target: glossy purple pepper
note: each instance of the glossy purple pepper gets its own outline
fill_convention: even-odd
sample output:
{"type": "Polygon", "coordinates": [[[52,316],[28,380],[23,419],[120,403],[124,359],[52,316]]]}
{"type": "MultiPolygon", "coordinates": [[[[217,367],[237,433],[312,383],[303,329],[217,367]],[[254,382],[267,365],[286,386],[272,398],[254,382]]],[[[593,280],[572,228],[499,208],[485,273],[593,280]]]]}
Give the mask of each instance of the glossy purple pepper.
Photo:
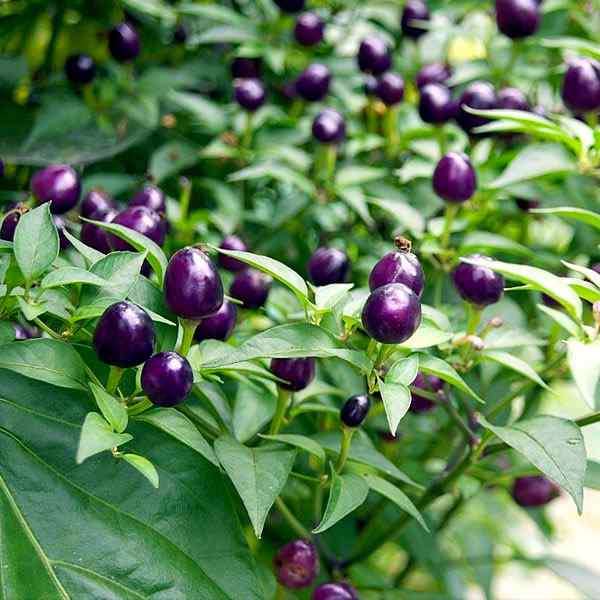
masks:
{"type": "Polygon", "coordinates": [[[371,291],[388,284],[393,283],[401,283],[405,285],[409,288],[420,298],[424,288],[425,278],[423,270],[417,257],[411,252],[404,249],[398,249],[388,253],[377,262],[371,271],[369,277],[369,287],[371,291]]]}
{"type": "Polygon", "coordinates": [[[497,94],[497,109],[508,109],[513,110],[528,111],[530,110],[530,106],[526,96],[521,90],[513,87],[506,87],[499,90],[497,94]]]}
{"type": "MultiPolygon", "coordinates": [[[[444,388],[444,381],[433,375],[426,375],[419,371],[415,379],[412,384],[415,387],[435,394],[444,388]]],[[[429,399],[419,395],[413,391],[411,391],[411,403],[409,407],[410,413],[419,414],[430,411],[435,407],[435,403],[429,399]]]]}
{"type": "MultiPolygon", "coordinates": [[[[165,235],[165,227],[164,222],[160,215],[153,210],[143,206],[131,206],[122,211],[113,219],[113,223],[121,225],[144,235],[153,241],[159,246],[163,246],[165,235]]],[[[113,249],[121,251],[131,251],[132,247],[129,243],[115,235],[111,233],[110,238],[110,242],[113,249]]]]}
{"type": "MultiPolygon", "coordinates": [[[[231,272],[238,272],[248,268],[248,265],[236,259],[219,253],[218,258],[219,266],[231,272]]],[[[231,234],[224,238],[219,247],[224,250],[241,251],[247,251],[247,246],[238,236],[231,234]]]]}
{"type": "Polygon", "coordinates": [[[185,44],[188,38],[189,33],[187,27],[182,23],[178,23],[173,32],[173,41],[177,44],[185,44]]]}
{"type": "Polygon", "coordinates": [[[276,555],[273,562],[276,579],[283,586],[290,589],[298,589],[310,586],[319,572],[319,564],[318,555],[315,547],[310,542],[300,539],[288,543],[281,548],[276,555]]]}
{"type": "Polygon", "coordinates": [[[317,286],[321,286],[338,283],[343,283],[347,281],[351,265],[350,260],[346,253],[336,248],[328,247],[321,247],[316,250],[311,257],[308,262],[307,270],[312,283],[317,286]]]}
{"type": "Polygon", "coordinates": [[[217,312],[212,315],[201,320],[195,331],[194,338],[199,342],[203,340],[210,339],[225,341],[230,337],[235,327],[237,316],[237,308],[235,303],[231,302],[225,298],[221,307],[217,312]]]}
{"type": "Polygon", "coordinates": [[[5,214],[0,227],[0,239],[12,242],[13,241],[17,225],[21,217],[28,209],[22,203],[17,203],[5,214]]]}
{"type": "Polygon", "coordinates": [[[351,585],[344,582],[329,582],[319,586],[313,591],[312,600],[359,600],[357,592],[351,585]]]}
{"type": "Polygon", "coordinates": [[[216,313],[223,304],[224,296],[222,283],[216,267],[206,253],[197,248],[188,247],[180,250],[171,257],[166,270],[164,281],[164,290],[166,303],[172,312],[181,317],[193,320],[199,320],[216,313]]]}
{"type": "Polygon", "coordinates": [[[419,105],[418,109],[420,117],[424,122],[432,124],[440,124],[449,120],[453,115],[454,104],[450,90],[446,87],[440,84],[428,84],[420,90],[419,105]]]}
{"type": "Polygon", "coordinates": [[[253,112],[259,109],[264,103],[266,99],[266,90],[264,85],[260,79],[250,78],[248,79],[241,79],[235,80],[234,87],[234,94],[236,102],[243,108],[249,112],[253,112]]]}
{"type": "Polygon", "coordinates": [[[274,0],[276,5],[279,7],[281,11],[289,13],[294,13],[299,12],[304,9],[305,4],[305,0],[274,0]]]}
{"type": "MultiPolygon", "coordinates": [[[[83,223],[80,233],[80,238],[83,243],[105,254],[111,253],[110,235],[107,231],[99,226],[92,223],[83,223]]],[[[112,222],[118,213],[114,210],[108,212],[94,218],[97,220],[104,222],[112,222]]]]}
{"type": "Polygon", "coordinates": [[[122,301],[111,305],[104,312],[97,323],[94,335],[93,342],[96,353],[101,361],[107,364],[123,368],[134,367],[144,362],[152,355],[155,338],[155,334],[153,322],[147,313],[137,305],[127,301],[122,301]]]}
{"type": "Polygon", "coordinates": [[[76,54],[68,57],[65,63],[65,72],[68,79],[74,84],[83,85],[90,83],[94,79],[96,72],[96,67],[94,61],[89,55],[83,54],[76,54]]]}
{"type": "Polygon", "coordinates": [[[477,184],[477,180],[475,171],[469,159],[464,153],[456,152],[448,152],[438,163],[434,171],[432,183],[435,193],[447,202],[456,203],[464,202],[470,199],[475,193],[477,184]]]}
{"type": "Polygon", "coordinates": [[[312,128],[313,137],[319,142],[327,144],[338,144],[345,138],[346,130],[346,125],[343,116],[337,111],[330,108],[326,108],[317,115],[313,121],[312,128]]]}
{"type": "Polygon", "coordinates": [[[81,192],[81,186],[80,179],[76,171],[72,167],[62,164],[57,164],[46,167],[36,172],[31,179],[31,191],[37,199],[39,204],[47,202],[51,202],[50,209],[53,214],[61,214],[69,211],[76,205],[79,200],[81,192]]]}
{"type": "Polygon", "coordinates": [[[145,363],[141,375],[141,385],[144,392],[154,405],[165,407],[172,407],[182,402],[190,392],[193,384],[194,377],[192,369],[187,359],[176,352],[161,352],[151,357],[145,363]]]}
{"type": "Polygon", "coordinates": [[[231,284],[229,292],[232,297],[242,302],[243,307],[249,309],[258,309],[264,305],[268,297],[271,286],[272,280],[269,276],[256,269],[248,268],[238,273],[231,284]]]}
{"type": "Polygon", "coordinates": [[[542,475],[528,476],[516,478],[513,484],[512,493],[513,498],[517,504],[523,507],[539,507],[547,504],[560,495],[560,491],[557,485],[542,475]]]}
{"type": "Polygon", "coordinates": [[[417,88],[421,89],[426,85],[431,83],[444,84],[451,78],[451,71],[448,65],[440,63],[432,63],[422,67],[417,74],[416,79],[417,88]]]}
{"type": "Polygon", "coordinates": [[[289,391],[299,391],[305,388],[311,383],[315,376],[315,358],[280,358],[272,359],[270,367],[272,373],[287,383],[277,383],[280,387],[289,391]]]}
{"type": "Polygon", "coordinates": [[[363,91],[366,97],[374,97],[376,94],[377,85],[378,81],[376,77],[372,75],[366,75],[363,85],[363,91]]]}
{"type": "Polygon", "coordinates": [[[371,35],[364,38],[360,44],[357,59],[359,67],[361,71],[375,75],[381,75],[391,67],[392,61],[390,48],[384,40],[377,36],[371,35]]]}
{"type": "Polygon", "coordinates": [[[469,133],[475,128],[488,123],[488,119],[480,116],[469,113],[464,109],[464,105],[474,109],[484,110],[495,109],[497,105],[497,101],[496,94],[492,85],[486,82],[477,81],[467,86],[463,92],[459,100],[459,110],[456,119],[462,129],[469,133]]]}
{"type": "Polygon", "coordinates": [[[423,0],[408,0],[405,4],[401,19],[401,27],[403,34],[411,38],[416,39],[425,33],[428,30],[415,21],[429,21],[430,15],[427,5],[423,0]]]}
{"type": "MultiPolygon", "coordinates": [[[[452,279],[457,290],[463,299],[479,307],[483,307],[497,302],[501,299],[504,289],[504,278],[499,274],[488,267],[461,262],[455,269],[452,274],[452,279]]],[[[469,259],[477,259],[485,261],[492,261],[490,257],[478,254],[474,254],[467,257],[469,259]]]]}
{"type": "Polygon", "coordinates": [[[321,100],[328,94],[331,78],[331,74],[329,70],[325,65],[318,63],[313,63],[306,68],[298,77],[296,81],[296,91],[305,101],[313,102],[321,100]]]}
{"type": "Polygon", "coordinates": [[[421,322],[421,307],[418,297],[410,288],[400,283],[391,283],[378,288],[369,295],[362,311],[362,324],[369,336],[379,342],[389,344],[400,344],[412,336],[421,322]]]}
{"type": "Polygon", "coordinates": [[[248,78],[255,79],[260,78],[261,72],[261,64],[260,59],[248,57],[235,57],[232,62],[230,68],[232,79],[241,79],[248,78]]]}
{"type": "Polygon", "coordinates": [[[159,213],[166,213],[166,200],[164,192],[160,188],[150,183],[146,183],[133,197],[128,206],[144,206],[153,210],[159,213]]]}
{"type": "Polygon", "coordinates": [[[376,93],[377,97],[387,106],[392,106],[402,101],[404,94],[404,80],[399,74],[391,72],[385,72],[379,79],[377,84],[376,93]]]}
{"type": "Polygon", "coordinates": [[[109,212],[115,210],[116,206],[108,193],[100,189],[92,189],[87,193],[82,202],[80,208],[80,213],[82,217],[97,220],[102,220],[102,217],[109,212]]]}
{"type": "Polygon", "coordinates": [[[507,36],[513,39],[521,39],[529,36],[535,33],[539,26],[541,18],[538,3],[534,0],[496,0],[496,19],[499,30],[507,36]]]}
{"type": "Polygon", "coordinates": [[[114,59],[120,62],[124,63],[132,61],[139,55],[141,48],[141,43],[137,32],[131,22],[122,22],[114,27],[109,34],[109,50],[114,59]]]}
{"type": "Polygon", "coordinates": [[[587,58],[575,58],[569,61],[569,65],[563,80],[562,89],[562,97],[565,104],[570,110],[576,113],[584,113],[596,111],[600,110],[600,64],[594,60],[587,58]]]}
{"type": "Polygon", "coordinates": [[[308,12],[298,16],[294,29],[294,35],[297,42],[304,46],[308,47],[313,46],[319,43],[323,40],[325,24],[321,18],[314,13],[308,12]]]}
{"type": "Polygon", "coordinates": [[[355,395],[346,400],[340,412],[340,418],[343,424],[351,428],[359,427],[364,421],[369,411],[371,403],[369,397],[365,394],[361,394],[359,395],[355,395]]]}

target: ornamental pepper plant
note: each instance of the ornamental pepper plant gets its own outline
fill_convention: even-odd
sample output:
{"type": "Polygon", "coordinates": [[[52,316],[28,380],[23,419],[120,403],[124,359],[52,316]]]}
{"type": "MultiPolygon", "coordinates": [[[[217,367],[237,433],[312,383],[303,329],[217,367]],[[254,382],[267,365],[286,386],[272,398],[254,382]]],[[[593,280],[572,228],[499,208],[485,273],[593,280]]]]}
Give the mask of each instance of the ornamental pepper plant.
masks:
{"type": "Polygon", "coordinates": [[[584,488],[600,489],[600,178],[600,7],[597,1],[287,0],[114,0],[0,1],[0,588],[7,599],[372,600],[496,599],[506,565],[556,574],[591,598],[598,594],[600,575],[571,556],[533,550],[528,538],[555,536],[554,507],[569,500],[568,520],[584,512],[584,488]]]}

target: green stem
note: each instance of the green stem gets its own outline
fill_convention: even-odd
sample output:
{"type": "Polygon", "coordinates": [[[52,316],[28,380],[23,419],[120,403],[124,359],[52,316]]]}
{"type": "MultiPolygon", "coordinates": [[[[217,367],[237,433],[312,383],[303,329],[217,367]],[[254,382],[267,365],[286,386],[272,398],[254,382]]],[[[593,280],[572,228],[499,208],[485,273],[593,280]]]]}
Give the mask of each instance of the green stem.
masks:
{"type": "Polygon", "coordinates": [[[307,540],[311,540],[311,534],[300,522],[293,514],[280,497],[275,500],[275,505],[288,524],[294,532],[302,538],[307,540]]]}
{"type": "Polygon", "coordinates": [[[191,196],[192,186],[191,181],[186,178],[184,179],[182,178],[181,190],[179,208],[179,223],[180,227],[186,226],[185,225],[187,218],[191,196]]]}
{"type": "Polygon", "coordinates": [[[449,244],[452,228],[453,223],[459,209],[457,205],[450,203],[446,205],[445,215],[445,219],[443,231],[440,239],[440,243],[443,249],[447,249],[449,244]]]}
{"type": "Polygon", "coordinates": [[[599,422],[600,422],[600,411],[596,412],[576,420],[576,424],[580,427],[582,427],[599,422]]]}
{"type": "Polygon", "coordinates": [[[286,596],[286,590],[281,584],[277,583],[277,587],[275,593],[274,599],[272,600],[285,600],[286,596]]]}
{"type": "Polygon", "coordinates": [[[446,154],[447,150],[447,138],[446,131],[444,125],[435,126],[435,133],[438,143],[440,158],[446,154]]]}
{"type": "Polygon", "coordinates": [[[466,303],[466,309],[468,317],[467,327],[466,331],[467,335],[471,335],[475,334],[478,326],[480,322],[482,313],[480,309],[470,303],[466,303]]]}
{"type": "Polygon", "coordinates": [[[383,119],[384,136],[386,143],[386,153],[388,158],[393,158],[396,154],[398,149],[399,141],[397,122],[398,114],[398,106],[391,106],[388,107],[383,119]]]}
{"type": "Polygon", "coordinates": [[[324,150],[324,180],[327,187],[331,187],[333,185],[337,158],[337,146],[333,144],[326,144],[324,150]]]}
{"type": "Polygon", "coordinates": [[[51,72],[56,48],[60,31],[62,26],[65,9],[63,2],[57,2],[55,5],[55,10],[52,18],[51,27],[51,36],[45,52],[45,61],[43,67],[43,71],[46,75],[51,72]]]}
{"type": "Polygon", "coordinates": [[[337,473],[341,473],[346,463],[351,447],[351,441],[355,430],[353,428],[342,426],[342,442],[339,455],[336,463],[334,468],[337,473]]]}
{"type": "Polygon", "coordinates": [[[253,130],[254,112],[247,111],[245,115],[245,124],[244,131],[242,136],[241,145],[242,150],[246,151],[250,150],[252,142],[253,130]]]}
{"type": "Polygon", "coordinates": [[[182,330],[182,337],[180,345],[178,351],[178,353],[185,357],[189,352],[190,349],[193,342],[194,334],[196,329],[199,324],[199,321],[179,318],[179,323],[182,330]]]}
{"type": "Polygon", "coordinates": [[[33,319],[33,323],[49,335],[54,339],[61,340],[62,336],[47,325],[38,317],[33,319]]]}
{"type": "Polygon", "coordinates": [[[446,401],[440,402],[452,422],[454,423],[464,436],[467,443],[473,446],[477,445],[480,440],[471,430],[466,422],[465,422],[452,403],[450,399],[446,401]]]}
{"type": "Polygon", "coordinates": [[[132,416],[140,414],[144,412],[153,406],[152,402],[148,398],[144,398],[144,399],[138,402],[127,409],[129,416],[132,416]]]}
{"type": "Polygon", "coordinates": [[[276,435],[279,431],[283,423],[285,413],[291,396],[291,392],[282,388],[283,387],[278,386],[278,397],[276,409],[269,431],[269,435],[276,435]]]}
{"type": "Polygon", "coordinates": [[[373,98],[369,98],[368,102],[366,106],[367,125],[367,129],[368,133],[373,134],[377,134],[377,114],[375,106],[375,102],[373,98]]]}
{"type": "Polygon", "coordinates": [[[110,394],[114,394],[125,369],[112,365],[111,364],[105,390],[110,394]]]}

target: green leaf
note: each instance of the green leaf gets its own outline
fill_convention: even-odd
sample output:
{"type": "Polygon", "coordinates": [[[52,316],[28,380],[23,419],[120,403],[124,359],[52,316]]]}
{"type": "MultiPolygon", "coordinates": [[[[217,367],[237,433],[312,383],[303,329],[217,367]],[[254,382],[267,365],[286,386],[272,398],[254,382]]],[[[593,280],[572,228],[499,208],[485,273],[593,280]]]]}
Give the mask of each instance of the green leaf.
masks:
{"type": "Polygon", "coordinates": [[[525,246],[509,238],[493,233],[482,231],[474,231],[467,234],[463,239],[459,250],[459,254],[469,254],[482,251],[499,252],[521,256],[526,256],[532,254],[531,250],[525,246]]]}
{"type": "Polygon", "coordinates": [[[270,257],[258,255],[248,252],[228,250],[214,247],[214,249],[225,255],[236,259],[270,275],[279,281],[297,295],[306,301],[308,297],[308,288],[304,279],[288,266],[270,257]]]}
{"type": "Polygon", "coordinates": [[[383,180],[387,172],[383,169],[353,164],[343,167],[336,172],[336,186],[341,187],[350,187],[364,184],[376,180],[383,180]]]}
{"type": "Polygon", "coordinates": [[[542,304],[538,304],[536,307],[547,315],[573,336],[578,336],[580,331],[576,323],[562,311],[548,307],[542,304]]]}
{"type": "Polygon", "coordinates": [[[77,251],[80,254],[84,257],[89,267],[90,266],[102,259],[105,255],[97,250],[88,246],[81,241],[66,230],[64,230],[64,234],[71,244],[77,251]]]}
{"type": "Polygon", "coordinates": [[[132,440],[134,436],[124,433],[115,433],[108,422],[99,414],[93,412],[89,412],[86,417],[81,430],[81,434],[76,459],[77,464],[80,464],[88,458],[104,451],[110,450],[132,440]]]}
{"type": "Polygon", "coordinates": [[[586,476],[585,474],[584,486],[593,489],[600,491],[600,462],[589,460],[587,463],[586,476]]]}
{"type": "Polygon", "coordinates": [[[567,360],[574,381],[582,397],[585,401],[592,409],[596,409],[596,390],[598,382],[600,378],[600,340],[596,340],[590,343],[585,343],[571,337],[567,342],[567,360]]]}
{"type": "MultiPolygon", "coordinates": [[[[168,94],[167,99],[182,110],[188,112],[193,118],[196,123],[200,124],[203,130],[213,134],[217,134],[223,131],[226,126],[226,120],[224,112],[219,105],[208,100],[203,96],[186,92],[181,92],[173,90],[168,94]]],[[[198,158],[196,150],[194,153],[194,161],[198,158]]]]}
{"type": "Polygon", "coordinates": [[[45,303],[41,302],[39,303],[31,299],[29,301],[25,301],[23,296],[17,297],[18,304],[24,316],[27,321],[32,321],[38,317],[46,312],[46,307],[45,303]]]}
{"type": "Polygon", "coordinates": [[[218,5],[184,2],[178,5],[178,10],[180,14],[195,17],[195,16],[213,20],[224,23],[235,25],[244,24],[244,17],[235,11],[227,7],[218,5]]]}
{"type": "Polygon", "coordinates": [[[507,277],[529,285],[553,298],[565,307],[569,314],[579,321],[582,314],[582,303],[577,295],[564,280],[551,273],[538,268],[527,265],[507,263],[494,260],[485,260],[474,258],[461,258],[462,261],[470,264],[479,265],[493,270],[507,277]]]}
{"type": "Polygon", "coordinates": [[[32,282],[47,270],[59,254],[59,241],[58,234],[50,213],[50,203],[45,203],[40,206],[26,213],[19,219],[14,236],[14,254],[18,265],[23,275],[27,281],[32,282]]]}
{"type": "Polygon", "coordinates": [[[318,526],[313,531],[313,533],[321,533],[330,528],[361,505],[367,498],[369,487],[362,476],[351,473],[339,475],[332,468],[331,475],[331,482],[328,500],[322,519],[318,526]]]}
{"type": "Polygon", "coordinates": [[[413,503],[403,491],[386,480],[373,474],[365,474],[364,477],[370,488],[372,490],[378,493],[396,504],[400,508],[414,517],[424,530],[429,532],[429,528],[418,510],[413,503]]]}
{"type": "Polygon", "coordinates": [[[16,333],[13,324],[9,322],[5,321],[0,321],[0,345],[6,344],[15,340],[16,333]]]}
{"type": "Polygon", "coordinates": [[[315,288],[315,304],[320,309],[328,309],[332,308],[341,300],[345,297],[348,292],[352,289],[354,284],[338,283],[340,284],[331,284],[315,288]]]}
{"type": "Polygon", "coordinates": [[[582,565],[560,558],[549,557],[544,560],[547,567],[557,575],[571,584],[589,600],[594,600],[598,594],[598,583],[600,580],[600,573],[591,570],[586,566],[582,565]]]}
{"type": "Polygon", "coordinates": [[[136,454],[127,453],[120,457],[136,469],[152,484],[154,488],[158,489],[159,485],[159,476],[155,466],[148,459],[136,454]]]}
{"type": "Polygon", "coordinates": [[[41,287],[46,289],[51,288],[75,284],[86,284],[98,286],[107,286],[111,283],[89,271],[76,267],[64,267],[55,270],[47,274],[41,282],[41,287]]]}
{"type": "Polygon", "coordinates": [[[433,325],[425,320],[423,320],[418,328],[412,336],[406,341],[399,345],[399,347],[405,348],[413,350],[418,350],[436,346],[445,343],[453,337],[453,333],[449,331],[444,331],[433,325]]]}
{"type": "Polygon", "coordinates": [[[387,419],[391,434],[395,436],[400,420],[406,415],[411,403],[411,394],[409,388],[405,385],[401,383],[391,382],[387,383],[379,380],[379,388],[384,406],[387,419]]]}
{"type": "MultiPolygon", "coordinates": [[[[180,141],[173,141],[160,146],[151,156],[149,169],[151,175],[156,182],[159,183],[185,169],[191,167],[199,161],[199,149],[186,142],[180,141]]],[[[178,92],[171,92],[172,95],[178,92]]]]}
{"type": "Polygon", "coordinates": [[[217,26],[209,29],[197,36],[195,41],[199,44],[228,43],[236,43],[253,42],[258,40],[257,34],[252,29],[232,26],[217,26]]]}
{"type": "MultiPolygon", "coordinates": [[[[232,422],[234,435],[237,440],[244,443],[254,437],[266,424],[270,422],[275,412],[277,401],[274,391],[261,386],[250,385],[246,383],[238,386],[235,402],[232,422]]],[[[237,372],[237,364],[235,368],[237,372]]]]}
{"type": "Polygon", "coordinates": [[[280,434],[276,435],[261,435],[260,437],[265,439],[290,445],[301,449],[315,456],[324,464],[326,457],[325,452],[319,443],[312,439],[303,435],[295,434],[280,434]]]}
{"type": "Polygon", "coordinates": [[[464,381],[454,368],[443,360],[439,358],[423,353],[419,355],[419,369],[425,373],[433,375],[451,384],[472,397],[479,402],[484,402],[464,381]]]}
{"type": "Polygon", "coordinates": [[[268,162],[259,163],[245,168],[230,175],[227,179],[232,182],[259,179],[264,177],[274,179],[286,183],[291,183],[303,192],[311,196],[316,195],[316,190],[312,181],[297,171],[277,162],[267,161],[268,162]]]}
{"type": "Polygon", "coordinates": [[[81,358],[71,345],[61,341],[42,338],[37,338],[4,345],[0,347],[0,369],[5,369],[19,373],[30,378],[49,383],[55,386],[83,390],[87,390],[87,380],[85,372],[85,366],[81,358]]]}
{"type": "Polygon", "coordinates": [[[172,7],[168,6],[163,0],[123,0],[123,4],[129,8],[142,13],[159,19],[163,19],[169,21],[174,21],[176,17],[175,13],[172,7]]]}
{"type": "Polygon", "coordinates": [[[562,260],[563,265],[569,269],[576,272],[581,274],[598,288],[600,289],[600,274],[593,270],[594,269],[589,268],[562,260]]]}
{"type": "Polygon", "coordinates": [[[419,354],[414,354],[408,357],[400,359],[393,363],[389,369],[385,377],[386,382],[391,383],[399,383],[407,386],[412,384],[418,374],[419,366],[419,354]]]}
{"type": "Polygon", "coordinates": [[[232,481],[246,508],[256,536],[260,539],[268,513],[286,483],[294,462],[296,454],[295,450],[283,450],[277,446],[263,446],[256,448],[249,448],[241,444],[229,435],[217,439],[215,443],[215,451],[222,465],[232,481]]]}
{"type": "Polygon", "coordinates": [[[106,420],[117,433],[123,433],[127,427],[128,421],[128,415],[126,407],[110,394],[103,388],[91,382],[89,385],[99,409],[106,420]]]}
{"type": "Polygon", "coordinates": [[[547,385],[530,365],[513,354],[507,352],[495,351],[487,351],[482,354],[482,359],[493,361],[518,373],[526,377],[546,389],[548,389],[547,385]]]}
{"type": "Polygon", "coordinates": [[[491,431],[507,444],[525,456],[534,466],[568,492],[573,499],[581,515],[583,504],[583,485],[586,467],[586,453],[583,436],[578,426],[569,420],[551,416],[539,416],[518,422],[509,427],[494,426],[481,417],[481,424],[491,431]]]}
{"type": "Polygon", "coordinates": [[[156,408],[135,417],[135,421],[141,421],[152,425],[160,429],[194,450],[218,468],[219,462],[213,450],[210,445],[190,420],[184,415],[175,409],[165,408],[156,408]]]}
{"type": "Polygon", "coordinates": [[[341,188],[338,192],[339,197],[353,210],[357,213],[367,226],[371,228],[376,224],[370,214],[366,197],[363,191],[359,188],[345,187],[347,188],[341,188]]]}
{"type": "Polygon", "coordinates": [[[534,179],[544,176],[562,174],[572,172],[575,168],[575,162],[563,146],[556,144],[533,144],[525,147],[511,162],[500,176],[486,186],[491,189],[501,189],[520,182],[534,179]]]}

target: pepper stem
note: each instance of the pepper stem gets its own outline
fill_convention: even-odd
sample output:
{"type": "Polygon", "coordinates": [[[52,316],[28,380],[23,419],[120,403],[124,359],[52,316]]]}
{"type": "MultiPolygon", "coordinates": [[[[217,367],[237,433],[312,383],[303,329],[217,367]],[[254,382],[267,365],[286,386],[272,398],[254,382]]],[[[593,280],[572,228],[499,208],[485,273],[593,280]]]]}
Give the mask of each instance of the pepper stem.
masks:
{"type": "Polygon", "coordinates": [[[191,347],[193,340],[195,331],[200,322],[196,320],[191,320],[180,318],[179,323],[182,330],[182,336],[180,344],[178,351],[180,355],[186,357],[191,347]]]}
{"type": "Polygon", "coordinates": [[[342,442],[339,455],[336,463],[334,468],[337,473],[341,472],[345,465],[350,451],[351,445],[351,441],[355,430],[346,426],[342,426],[342,442]]]}
{"type": "Polygon", "coordinates": [[[458,206],[450,203],[446,205],[444,228],[440,240],[441,245],[443,249],[447,249],[449,244],[452,227],[455,218],[458,212],[458,206]]]}
{"type": "Polygon", "coordinates": [[[110,368],[108,377],[106,385],[106,390],[109,394],[113,394],[116,390],[120,380],[124,372],[123,368],[115,366],[111,366],[110,368]]]}
{"type": "Polygon", "coordinates": [[[466,303],[468,320],[467,325],[467,335],[475,334],[481,319],[481,310],[475,306],[470,303],[466,303]]]}
{"type": "Polygon", "coordinates": [[[278,387],[278,399],[275,413],[270,426],[269,435],[276,435],[279,431],[283,423],[284,416],[291,396],[291,392],[280,387],[278,387]]]}

